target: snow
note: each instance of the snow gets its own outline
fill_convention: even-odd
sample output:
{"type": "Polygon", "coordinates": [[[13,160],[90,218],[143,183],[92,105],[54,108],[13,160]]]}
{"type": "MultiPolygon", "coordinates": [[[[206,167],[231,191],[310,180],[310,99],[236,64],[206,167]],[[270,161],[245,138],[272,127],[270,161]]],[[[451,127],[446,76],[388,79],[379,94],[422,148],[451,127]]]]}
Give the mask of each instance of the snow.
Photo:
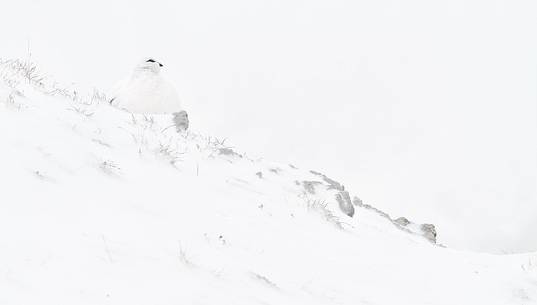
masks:
{"type": "MultiPolygon", "coordinates": [[[[0,70],[0,138],[3,146],[0,155],[0,304],[407,304],[531,304],[537,302],[537,253],[495,255],[453,250],[430,242],[418,233],[414,223],[411,231],[401,229],[377,210],[356,204],[354,217],[349,217],[339,209],[334,194],[341,190],[330,188],[331,182],[316,172],[251,156],[231,146],[224,140],[191,132],[179,134],[171,127],[171,117],[166,115],[133,115],[110,106],[99,91],[65,87],[33,70],[23,61],[1,61],[0,70]],[[313,188],[306,189],[303,181],[315,181],[313,188]]],[[[346,188],[352,197],[360,195],[346,188]]]]}
{"type": "Polygon", "coordinates": [[[62,0],[11,0],[0,23],[3,30],[2,57],[26,57],[28,52],[48,72],[65,80],[106,89],[130,71],[140,57],[151,56],[162,61],[198,131],[229,140],[244,150],[305,168],[313,168],[343,181],[366,201],[393,214],[404,215],[419,222],[433,222],[441,232],[442,243],[456,248],[499,253],[537,251],[537,157],[537,40],[528,38],[537,36],[537,0],[380,1],[314,0],[259,1],[233,0],[178,1],[174,0],[137,1],[123,0],[114,1],[98,0],[85,3],[62,0]]]}

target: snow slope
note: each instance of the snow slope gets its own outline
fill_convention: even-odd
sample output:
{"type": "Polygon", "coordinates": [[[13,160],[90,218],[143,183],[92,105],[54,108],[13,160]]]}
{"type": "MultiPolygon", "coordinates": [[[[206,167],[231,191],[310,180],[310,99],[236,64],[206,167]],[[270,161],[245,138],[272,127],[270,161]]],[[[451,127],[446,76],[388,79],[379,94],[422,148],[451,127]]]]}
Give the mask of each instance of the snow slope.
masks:
{"type": "Polygon", "coordinates": [[[30,62],[3,59],[0,63],[0,136],[2,147],[0,154],[0,304],[406,304],[531,304],[537,302],[537,253],[510,255],[493,255],[458,251],[435,245],[430,231],[424,232],[421,225],[398,220],[360,201],[352,191],[320,173],[253,157],[227,145],[226,141],[194,133],[176,134],[168,116],[134,116],[107,105],[105,96],[96,90],[86,92],[60,85],[39,73],[30,62]]]}

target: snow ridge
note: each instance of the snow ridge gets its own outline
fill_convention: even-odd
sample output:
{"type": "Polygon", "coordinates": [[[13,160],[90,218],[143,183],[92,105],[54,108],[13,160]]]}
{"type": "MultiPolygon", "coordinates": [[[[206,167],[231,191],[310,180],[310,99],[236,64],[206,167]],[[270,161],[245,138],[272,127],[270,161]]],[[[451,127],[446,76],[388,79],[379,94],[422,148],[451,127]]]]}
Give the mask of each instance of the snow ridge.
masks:
{"type": "Polygon", "coordinates": [[[173,126],[173,117],[165,115],[133,115],[110,106],[103,92],[62,85],[43,74],[28,60],[0,60],[0,138],[3,144],[0,153],[0,185],[6,186],[1,194],[0,215],[0,286],[0,304],[405,304],[529,304],[537,299],[537,253],[514,255],[492,255],[463,252],[437,246],[435,226],[415,224],[403,217],[397,219],[363,202],[340,183],[323,174],[250,156],[228,145],[225,140],[190,132],[178,133],[173,126]]]}

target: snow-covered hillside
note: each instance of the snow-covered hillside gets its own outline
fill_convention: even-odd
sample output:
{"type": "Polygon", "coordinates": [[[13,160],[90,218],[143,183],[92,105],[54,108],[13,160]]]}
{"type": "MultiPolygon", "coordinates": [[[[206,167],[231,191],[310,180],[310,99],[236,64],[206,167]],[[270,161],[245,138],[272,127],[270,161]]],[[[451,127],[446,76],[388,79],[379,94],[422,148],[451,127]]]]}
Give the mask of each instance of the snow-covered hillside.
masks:
{"type": "Polygon", "coordinates": [[[40,74],[30,62],[3,59],[0,63],[0,170],[0,304],[318,304],[531,304],[537,302],[537,253],[513,255],[495,255],[456,251],[436,244],[434,226],[417,224],[387,214],[362,201],[341,183],[315,171],[253,157],[219,139],[192,132],[177,134],[168,116],[135,116],[110,106],[100,91],[65,87],[40,74]]]}

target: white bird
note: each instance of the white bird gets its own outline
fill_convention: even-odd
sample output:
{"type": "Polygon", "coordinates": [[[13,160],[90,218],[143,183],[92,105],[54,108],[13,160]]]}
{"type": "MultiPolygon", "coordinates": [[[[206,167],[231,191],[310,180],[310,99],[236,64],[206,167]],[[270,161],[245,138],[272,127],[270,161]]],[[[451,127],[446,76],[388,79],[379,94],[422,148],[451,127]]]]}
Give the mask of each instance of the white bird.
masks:
{"type": "Polygon", "coordinates": [[[159,62],[151,58],[147,58],[140,62],[133,72],[131,76],[119,84],[110,101],[112,105],[126,110],[132,113],[141,114],[174,114],[174,121],[178,129],[186,130],[188,127],[188,115],[182,108],[179,98],[175,89],[172,84],[163,78],[160,72],[163,65],[159,62]]]}

